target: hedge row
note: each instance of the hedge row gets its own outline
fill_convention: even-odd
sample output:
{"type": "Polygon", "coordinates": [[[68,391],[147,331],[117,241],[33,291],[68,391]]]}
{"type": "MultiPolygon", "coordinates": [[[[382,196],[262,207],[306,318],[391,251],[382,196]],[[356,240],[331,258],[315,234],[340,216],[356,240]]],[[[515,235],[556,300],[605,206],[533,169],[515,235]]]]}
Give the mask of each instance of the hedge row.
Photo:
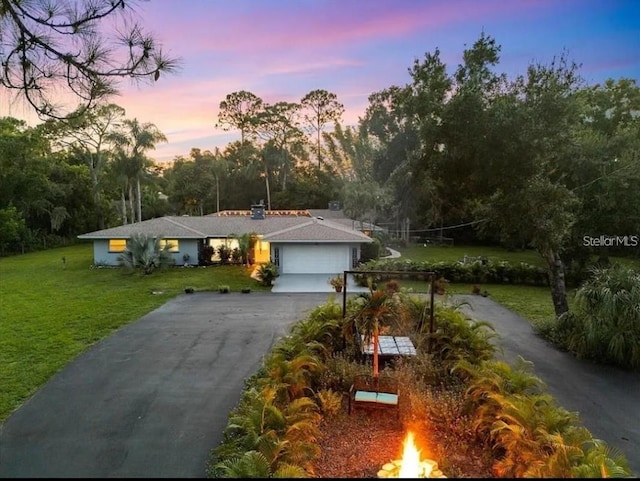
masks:
{"type": "MultiPolygon", "coordinates": [[[[435,272],[437,278],[443,277],[451,283],[504,284],[516,284],[536,286],[549,286],[549,281],[546,269],[523,262],[516,264],[512,264],[507,261],[502,261],[480,260],[465,264],[457,261],[449,262],[414,261],[399,258],[397,259],[374,260],[360,265],[356,270],[365,272],[378,270],[385,271],[398,271],[407,272],[407,278],[411,278],[409,273],[423,271],[435,272]]],[[[379,279],[384,279],[385,275],[380,275],[379,279]]]]}

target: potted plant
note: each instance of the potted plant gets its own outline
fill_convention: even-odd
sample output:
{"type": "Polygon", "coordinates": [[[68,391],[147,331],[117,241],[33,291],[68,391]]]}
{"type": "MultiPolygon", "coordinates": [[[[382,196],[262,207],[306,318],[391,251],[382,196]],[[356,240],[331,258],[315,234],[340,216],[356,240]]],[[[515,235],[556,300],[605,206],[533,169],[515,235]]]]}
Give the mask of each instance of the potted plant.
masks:
{"type": "Polygon", "coordinates": [[[329,282],[335,290],[337,292],[342,292],[342,290],[344,286],[344,280],[342,275],[337,275],[329,279],[329,282]]]}

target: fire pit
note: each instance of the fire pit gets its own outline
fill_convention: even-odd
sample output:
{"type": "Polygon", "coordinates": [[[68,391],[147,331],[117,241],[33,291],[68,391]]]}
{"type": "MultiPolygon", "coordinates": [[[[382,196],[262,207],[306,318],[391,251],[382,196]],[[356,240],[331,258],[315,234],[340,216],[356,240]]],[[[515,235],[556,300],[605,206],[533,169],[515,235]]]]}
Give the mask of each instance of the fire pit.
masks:
{"type": "Polygon", "coordinates": [[[416,446],[414,440],[414,433],[408,432],[404,442],[402,458],[383,465],[381,470],[377,474],[379,478],[446,478],[438,468],[437,462],[429,459],[420,460],[420,451],[416,446]]]}

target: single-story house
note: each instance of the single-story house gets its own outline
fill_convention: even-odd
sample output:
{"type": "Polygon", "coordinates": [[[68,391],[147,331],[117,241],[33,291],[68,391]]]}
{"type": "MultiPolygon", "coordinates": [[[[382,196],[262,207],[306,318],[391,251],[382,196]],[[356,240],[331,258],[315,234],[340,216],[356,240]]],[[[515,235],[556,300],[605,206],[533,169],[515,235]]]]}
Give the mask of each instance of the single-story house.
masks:
{"type": "Polygon", "coordinates": [[[223,243],[232,249],[238,246],[236,237],[248,233],[256,233],[258,240],[254,248],[254,259],[257,264],[271,261],[277,265],[281,274],[307,273],[335,274],[355,267],[360,259],[362,244],[372,242],[371,238],[359,230],[331,220],[313,216],[308,210],[266,210],[264,206],[258,205],[246,211],[224,211],[204,216],[167,216],[79,235],[79,239],[93,241],[94,265],[118,265],[118,258],[126,247],[128,239],[134,234],[142,233],[158,238],[171,245],[170,252],[176,264],[197,265],[200,246],[209,245],[216,249],[223,243]]]}

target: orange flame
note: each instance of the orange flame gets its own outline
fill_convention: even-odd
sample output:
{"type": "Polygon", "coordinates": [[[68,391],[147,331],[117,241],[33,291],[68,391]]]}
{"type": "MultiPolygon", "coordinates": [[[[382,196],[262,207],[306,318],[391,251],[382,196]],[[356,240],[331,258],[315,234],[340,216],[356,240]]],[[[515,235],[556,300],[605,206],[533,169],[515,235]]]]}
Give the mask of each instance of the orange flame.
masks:
{"type": "Polygon", "coordinates": [[[420,451],[415,444],[414,439],[414,432],[409,431],[403,445],[404,445],[400,468],[398,475],[399,478],[409,478],[428,477],[431,473],[426,471],[430,469],[430,466],[420,462],[420,451]]]}

